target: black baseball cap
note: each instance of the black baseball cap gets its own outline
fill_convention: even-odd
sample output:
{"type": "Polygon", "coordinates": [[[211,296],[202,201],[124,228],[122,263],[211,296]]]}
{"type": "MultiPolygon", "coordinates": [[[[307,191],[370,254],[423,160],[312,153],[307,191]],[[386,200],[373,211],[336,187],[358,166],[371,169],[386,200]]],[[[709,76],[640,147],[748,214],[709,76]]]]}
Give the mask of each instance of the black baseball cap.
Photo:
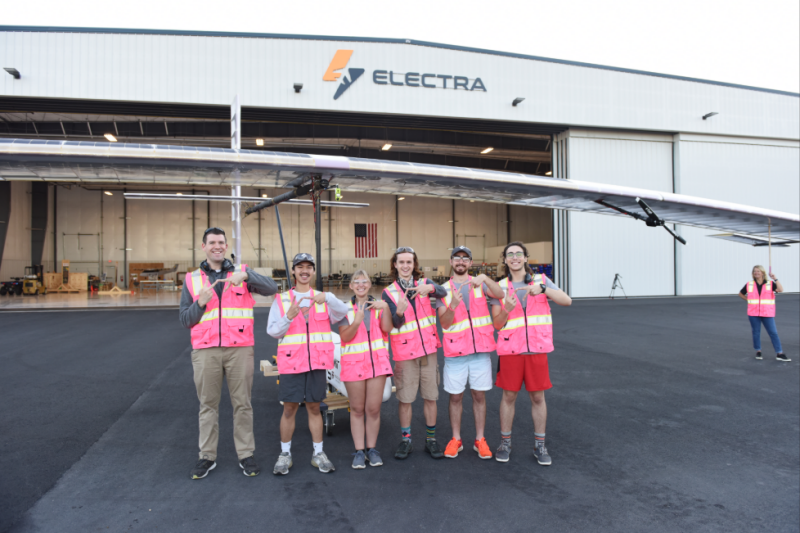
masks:
{"type": "Polygon", "coordinates": [[[451,258],[455,256],[457,253],[462,252],[467,254],[470,259],[473,259],[472,253],[470,249],[465,246],[459,246],[452,249],[451,258]]]}
{"type": "Polygon", "coordinates": [[[307,253],[300,253],[294,256],[292,265],[293,267],[300,263],[304,262],[308,262],[315,266],[315,261],[312,255],[307,253]]]}

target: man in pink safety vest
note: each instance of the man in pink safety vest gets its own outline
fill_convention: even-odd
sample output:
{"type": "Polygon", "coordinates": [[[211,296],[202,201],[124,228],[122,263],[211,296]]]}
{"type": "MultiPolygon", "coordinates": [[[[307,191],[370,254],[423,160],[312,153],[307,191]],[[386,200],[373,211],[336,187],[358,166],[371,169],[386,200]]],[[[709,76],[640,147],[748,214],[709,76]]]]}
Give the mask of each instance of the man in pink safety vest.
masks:
{"type": "Polygon", "coordinates": [[[183,286],[180,307],[180,320],[184,326],[191,329],[192,357],[195,384],[200,405],[199,420],[199,460],[190,473],[190,479],[203,479],[216,465],[218,434],[218,408],[221,397],[223,376],[227,381],[234,415],[234,439],[240,466],[246,476],[254,476],[261,472],[254,458],[253,417],[251,403],[251,391],[254,368],[253,301],[251,292],[267,296],[277,293],[278,288],[274,280],[254,272],[245,265],[236,267],[224,256],[227,249],[226,235],[222,229],[213,227],[206,230],[203,237],[202,248],[206,256],[199,269],[187,275],[183,286]]]}
{"type": "Polygon", "coordinates": [[[783,286],[774,274],[770,273],[771,281],[767,278],[766,268],[757,264],[753,269],[751,274],[753,279],[746,284],[740,291],[739,296],[747,302],[747,313],[751,325],[753,345],[756,352],[755,359],[762,360],[761,345],[761,329],[763,325],[769,335],[776,353],[776,360],[784,362],[792,361],[783,351],[774,318],[776,314],[775,295],[784,291],[783,286]]]}
{"type": "Polygon", "coordinates": [[[444,390],[450,394],[449,403],[450,421],[453,435],[444,452],[445,457],[455,458],[463,448],[460,431],[463,408],[462,399],[468,381],[471,389],[476,432],[473,448],[481,459],[492,459],[492,454],[484,435],[486,416],[485,392],[492,389],[492,365],[490,353],[495,351],[494,326],[486,297],[503,298],[504,294],[497,283],[482,274],[473,278],[468,274],[472,261],[472,251],[464,246],[458,246],[452,250],[450,262],[454,274],[445,287],[447,291],[445,298],[437,301],[437,311],[443,331],[444,370],[443,374],[444,390]]]}
{"type": "Polygon", "coordinates": [[[548,299],[562,306],[571,306],[571,298],[543,274],[534,274],[528,264],[528,251],[522,242],[512,242],[505,247],[503,254],[506,276],[499,284],[507,296],[502,300],[492,300],[493,325],[498,331],[497,344],[498,368],[496,385],[504,391],[500,407],[501,443],[494,456],[498,462],[508,462],[511,450],[511,432],[515,410],[515,401],[523,383],[531,398],[535,437],[534,456],[540,465],[551,465],[551,459],[545,445],[545,434],[547,414],[544,391],[552,387],[549,377],[547,354],[553,351],[552,319],[548,299]]]}
{"type": "Polygon", "coordinates": [[[348,307],[331,293],[313,291],[310,284],[315,275],[315,260],[310,254],[300,253],[293,258],[292,269],[295,285],[292,289],[279,295],[271,308],[268,321],[267,334],[279,340],[277,358],[279,377],[279,399],[283,404],[284,409],[280,424],[281,452],[273,470],[275,475],[287,475],[292,464],[291,442],[295,427],[295,417],[300,404],[305,402],[314,451],[310,463],[324,473],[334,472],[335,467],[323,451],[323,423],[319,404],[325,399],[327,392],[327,370],[332,369],[334,364],[334,345],[332,340],[331,325],[339,322],[347,315],[348,307]]]}
{"type": "Polygon", "coordinates": [[[440,345],[435,315],[430,302],[430,295],[442,298],[447,294],[444,288],[422,277],[417,256],[411,247],[399,247],[390,261],[391,273],[395,280],[383,293],[382,298],[388,304],[392,317],[393,328],[389,335],[392,356],[395,363],[394,374],[399,411],[402,440],[395,453],[395,459],[405,459],[413,451],[411,432],[412,404],[420,391],[424,401],[424,412],[426,423],[426,450],[433,458],[440,459],[444,455],[435,438],[439,378],[437,352],[440,345]]]}

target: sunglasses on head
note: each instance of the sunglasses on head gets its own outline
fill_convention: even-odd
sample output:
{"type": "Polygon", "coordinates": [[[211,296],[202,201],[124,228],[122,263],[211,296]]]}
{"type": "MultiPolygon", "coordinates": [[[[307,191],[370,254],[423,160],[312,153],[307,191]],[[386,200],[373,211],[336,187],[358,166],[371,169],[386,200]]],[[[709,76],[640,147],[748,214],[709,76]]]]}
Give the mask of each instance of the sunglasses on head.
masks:
{"type": "Polygon", "coordinates": [[[302,253],[295,256],[294,261],[309,261],[313,263],[314,261],[313,256],[307,253],[302,253]]]}
{"type": "Polygon", "coordinates": [[[225,235],[225,231],[220,228],[216,227],[211,227],[207,229],[206,229],[204,233],[204,236],[208,234],[210,232],[215,231],[220,232],[224,235],[225,235]]]}
{"type": "Polygon", "coordinates": [[[397,247],[396,253],[415,253],[413,248],[409,247],[399,247],[398,249],[397,247]]]}

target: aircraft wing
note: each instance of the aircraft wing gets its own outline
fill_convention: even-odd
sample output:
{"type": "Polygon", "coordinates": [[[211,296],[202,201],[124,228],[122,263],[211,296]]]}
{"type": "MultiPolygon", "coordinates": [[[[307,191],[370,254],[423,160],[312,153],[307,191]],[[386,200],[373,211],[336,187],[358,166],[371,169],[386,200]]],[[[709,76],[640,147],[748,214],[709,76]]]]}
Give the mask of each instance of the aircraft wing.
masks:
{"type": "Polygon", "coordinates": [[[296,178],[319,173],[346,191],[410,195],[534,206],[620,216],[628,216],[598,201],[632,213],[646,215],[637,199],[643,200],[665,223],[687,225],[743,235],[767,236],[770,224],[773,238],[788,240],[800,240],[800,215],[703,198],[637,188],[534,176],[516,173],[394,161],[248,150],[143,144],[0,139],[0,178],[7,180],[39,180],[99,184],[103,183],[166,184],[189,186],[227,186],[238,185],[260,188],[280,188],[296,178]],[[234,172],[237,168],[240,174],[237,181],[234,172]]]}

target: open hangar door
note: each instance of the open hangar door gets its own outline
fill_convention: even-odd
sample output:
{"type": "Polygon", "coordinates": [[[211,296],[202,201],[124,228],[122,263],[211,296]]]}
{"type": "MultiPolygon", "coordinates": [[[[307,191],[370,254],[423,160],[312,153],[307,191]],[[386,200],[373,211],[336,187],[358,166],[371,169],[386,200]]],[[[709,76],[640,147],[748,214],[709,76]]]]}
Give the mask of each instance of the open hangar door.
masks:
{"type": "MultiPolygon", "coordinates": [[[[562,126],[405,116],[295,111],[244,107],[242,148],[368,158],[489,169],[544,176],[552,174],[551,156],[553,135],[566,129],[562,126]]],[[[517,240],[530,244],[533,263],[552,264],[552,217],[550,209],[415,196],[345,193],[346,201],[370,203],[369,208],[355,210],[334,208],[322,212],[322,257],[317,260],[323,274],[347,274],[361,267],[373,275],[389,273],[389,260],[397,244],[415,247],[426,276],[433,276],[442,269],[449,275],[449,254],[454,245],[467,244],[475,254],[476,263],[500,263],[500,250],[507,242],[517,240]],[[356,242],[356,224],[372,224],[370,231],[376,242],[366,253],[356,242]]],[[[109,132],[120,142],[217,147],[229,146],[229,109],[216,106],[169,105],[151,109],[145,104],[34,99],[14,99],[2,106],[19,112],[1,112],[6,128],[0,135],[25,138],[105,141],[104,135],[109,132]]],[[[109,250],[127,250],[127,261],[181,263],[180,270],[189,269],[201,260],[200,241],[204,224],[227,226],[229,208],[204,202],[178,207],[173,223],[163,224],[164,205],[154,200],[135,204],[128,203],[128,227],[115,246],[103,246],[104,261],[109,250]],[[154,249],[151,242],[154,234],[162,239],[154,249]]],[[[243,223],[242,259],[249,264],[283,268],[274,216],[265,213],[260,217],[248,217],[243,223]]],[[[313,250],[313,221],[310,207],[287,206],[281,209],[288,254],[313,250]]],[[[77,190],[63,190],[59,196],[58,219],[70,220],[70,213],[95,209],[97,191],[90,191],[91,204],[76,207],[69,202],[86,197],[77,190]]],[[[124,213],[110,212],[118,207],[106,203],[106,220],[123,220],[124,213]]],[[[242,194],[252,196],[275,195],[277,190],[242,190],[242,194]]],[[[115,189],[139,190],[143,187],[122,183],[115,189]]],[[[104,227],[90,229],[108,239],[104,227]]],[[[229,194],[223,189],[199,192],[229,194]]]]}

